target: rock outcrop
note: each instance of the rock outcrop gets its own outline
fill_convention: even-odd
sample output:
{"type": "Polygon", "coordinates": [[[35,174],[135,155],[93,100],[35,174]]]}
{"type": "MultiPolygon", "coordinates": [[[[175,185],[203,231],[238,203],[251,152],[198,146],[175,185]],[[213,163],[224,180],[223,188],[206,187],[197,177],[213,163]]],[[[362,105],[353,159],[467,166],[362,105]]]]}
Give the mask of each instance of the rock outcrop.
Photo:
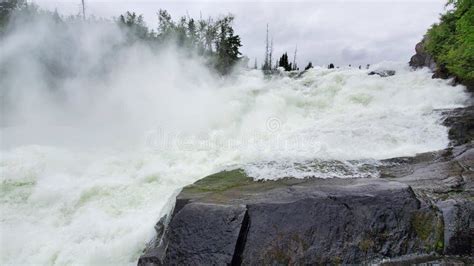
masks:
{"type": "Polygon", "coordinates": [[[183,189],[177,198],[173,212],[157,224],[157,237],[148,245],[138,265],[165,265],[186,264],[201,265],[230,264],[234,265],[299,264],[350,264],[390,262],[396,263],[429,261],[474,263],[473,255],[474,241],[474,172],[473,115],[474,109],[470,107],[443,112],[447,117],[444,123],[451,126],[450,135],[453,146],[444,150],[420,154],[414,157],[396,158],[382,161],[378,169],[381,178],[320,179],[316,178],[297,179],[289,178],[272,181],[254,181],[241,170],[225,171],[206,177],[183,189]]]}
{"type": "Polygon", "coordinates": [[[474,81],[464,80],[460,80],[458,77],[451,75],[444,65],[440,64],[437,64],[433,56],[428,53],[427,52],[424,47],[424,40],[423,40],[415,45],[415,55],[412,56],[409,62],[410,66],[416,69],[419,68],[428,67],[433,73],[432,78],[439,78],[444,79],[453,78],[455,84],[461,84],[465,86],[469,92],[474,92],[474,81]]]}
{"type": "Polygon", "coordinates": [[[449,137],[453,146],[460,145],[471,142],[474,138],[474,105],[466,108],[457,108],[452,110],[444,111],[443,114],[446,118],[443,123],[449,128],[449,137]]]}
{"type": "Polygon", "coordinates": [[[435,71],[437,67],[436,62],[435,62],[433,57],[426,52],[424,48],[424,41],[420,41],[422,42],[417,43],[415,47],[415,55],[412,56],[409,62],[409,66],[416,68],[428,67],[429,68],[433,71],[435,71]]]}
{"type": "Polygon", "coordinates": [[[396,71],[392,70],[374,70],[376,71],[372,71],[367,74],[370,75],[377,75],[381,77],[387,77],[392,76],[396,74],[396,71]]]}

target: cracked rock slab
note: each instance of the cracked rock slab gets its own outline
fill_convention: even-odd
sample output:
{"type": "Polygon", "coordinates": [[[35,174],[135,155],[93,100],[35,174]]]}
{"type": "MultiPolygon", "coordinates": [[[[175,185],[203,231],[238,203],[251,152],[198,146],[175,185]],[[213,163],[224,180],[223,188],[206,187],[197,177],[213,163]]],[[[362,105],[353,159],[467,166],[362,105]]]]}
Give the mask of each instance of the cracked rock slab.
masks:
{"type": "Polygon", "coordinates": [[[196,202],[187,204],[174,214],[164,235],[163,246],[156,248],[164,250],[160,252],[155,252],[149,249],[148,254],[143,255],[140,260],[139,265],[209,265],[210,262],[219,265],[231,264],[234,257],[235,252],[238,248],[237,243],[246,212],[245,206],[241,205],[226,205],[196,202]]]}

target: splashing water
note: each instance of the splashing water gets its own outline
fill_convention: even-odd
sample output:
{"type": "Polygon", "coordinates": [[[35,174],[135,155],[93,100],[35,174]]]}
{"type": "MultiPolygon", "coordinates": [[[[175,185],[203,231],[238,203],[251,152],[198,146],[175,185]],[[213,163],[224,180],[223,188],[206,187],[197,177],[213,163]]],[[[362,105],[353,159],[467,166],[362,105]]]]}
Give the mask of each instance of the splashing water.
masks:
{"type": "MultiPolygon", "coordinates": [[[[153,226],[180,188],[204,176],[228,167],[242,167],[255,179],[311,176],[323,178],[377,176],[373,166],[381,159],[445,148],[448,144],[447,129],[441,125],[439,115],[433,109],[461,107],[468,97],[461,86],[453,87],[443,80],[432,80],[427,70],[412,71],[402,64],[387,63],[374,67],[396,69],[397,75],[389,77],[368,76],[366,70],[313,68],[297,79],[284,76],[265,79],[259,71],[243,71],[226,80],[214,77],[196,60],[187,60],[171,49],[155,55],[142,47],[133,47],[123,52],[107,77],[91,83],[86,71],[61,85],[59,96],[42,87],[40,72],[30,69],[28,77],[11,78],[3,86],[16,85],[9,95],[17,108],[3,115],[1,133],[2,144],[0,165],[1,177],[1,264],[80,264],[113,265],[134,264],[145,244],[153,235],[153,226]],[[168,62],[165,67],[156,62],[168,62]]],[[[24,41],[17,47],[5,41],[3,48],[25,51],[37,48],[24,41]]],[[[96,44],[93,52],[82,50],[90,58],[102,53],[96,44]]],[[[22,56],[21,67],[34,65],[22,56]]]]}
{"type": "Polygon", "coordinates": [[[101,147],[82,149],[64,144],[22,145],[17,133],[27,129],[2,128],[2,140],[16,145],[3,149],[1,158],[2,184],[1,202],[2,214],[2,262],[9,264],[25,263],[56,264],[80,263],[91,264],[123,264],[134,263],[145,243],[153,233],[153,225],[170,199],[179,188],[226,166],[243,165],[249,174],[260,179],[294,176],[338,177],[357,176],[361,171],[348,160],[371,160],[407,155],[444,148],[448,143],[446,128],[440,125],[438,116],[432,109],[460,106],[465,98],[461,87],[450,87],[442,80],[431,80],[427,72],[399,68],[396,76],[385,78],[368,76],[364,70],[330,70],[315,68],[296,80],[284,77],[265,81],[258,72],[246,72],[216,91],[212,96],[219,101],[219,107],[203,118],[197,126],[173,132],[166,128],[152,128],[143,134],[142,145],[118,147],[101,147]],[[340,160],[348,167],[344,168],[321,164],[316,161],[340,160]]]}

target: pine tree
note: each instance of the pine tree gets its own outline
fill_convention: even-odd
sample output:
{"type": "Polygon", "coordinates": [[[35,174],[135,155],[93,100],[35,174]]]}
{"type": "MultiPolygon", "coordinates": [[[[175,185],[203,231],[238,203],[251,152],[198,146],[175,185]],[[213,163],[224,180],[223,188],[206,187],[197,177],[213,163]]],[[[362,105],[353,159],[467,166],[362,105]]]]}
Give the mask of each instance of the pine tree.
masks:
{"type": "Polygon", "coordinates": [[[158,36],[161,41],[169,40],[172,36],[173,37],[176,26],[175,25],[171,18],[170,14],[165,10],[160,9],[158,13],[158,36]]]}
{"type": "Polygon", "coordinates": [[[232,16],[228,16],[218,22],[219,26],[219,37],[216,41],[216,45],[217,61],[216,66],[217,70],[224,74],[228,73],[234,64],[240,59],[239,57],[240,53],[239,48],[241,45],[240,37],[238,35],[234,35],[233,29],[230,25],[233,21],[234,18],[232,16]]]}
{"type": "Polygon", "coordinates": [[[285,52],[280,58],[278,62],[279,62],[278,66],[284,68],[285,71],[289,71],[296,70],[296,67],[292,64],[294,63],[289,63],[288,56],[287,52],[285,52]]]}
{"type": "Polygon", "coordinates": [[[18,10],[27,6],[27,4],[26,0],[9,0],[5,1],[0,1],[0,35],[6,26],[7,25],[11,15],[15,10],[18,10]]]}
{"type": "Polygon", "coordinates": [[[126,28],[127,32],[127,37],[128,41],[135,41],[139,39],[144,40],[146,40],[149,36],[148,28],[146,26],[142,15],[138,15],[134,12],[130,13],[132,12],[127,11],[126,13],[119,16],[119,20],[118,21],[119,25],[123,28],[126,28]]]}
{"type": "Polygon", "coordinates": [[[198,42],[198,35],[196,25],[194,19],[190,18],[188,21],[187,29],[188,33],[188,37],[189,41],[188,40],[189,46],[190,46],[194,48],[195,46],[198,42]]]}

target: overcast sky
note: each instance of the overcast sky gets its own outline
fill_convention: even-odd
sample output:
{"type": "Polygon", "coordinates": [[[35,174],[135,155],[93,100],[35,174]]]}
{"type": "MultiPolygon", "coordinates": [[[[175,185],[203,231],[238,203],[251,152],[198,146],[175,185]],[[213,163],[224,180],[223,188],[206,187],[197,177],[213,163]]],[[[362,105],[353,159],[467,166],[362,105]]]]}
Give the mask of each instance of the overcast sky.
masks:
{"type": "MultiPolygon", "coordinates": [[[[231,13],[235,15],[235,32],[241,36],[243,45],[242,52],[251,59],[251,65],[256,57],[260,65],[264,56],[265,46],[265,30],[268,22],[274,42],[274,55],[279,56],[287,50],[292,58],[296,44],[298,46],[297,61],[302,68],[309,60],[318,65],[325,65],[331,62],[341,65],[355,65],[380,62],[384,60],[407,61],[413,53],[415,44],[420,40],[430,25],[437,22],[440,13],[444,11],[445,0],[379,1],[374,0],[334,1],[196,1],[162,1],[144,0],[140,1],[124,0],[86,0],[87,13],[107,18],[116,17],[128,10],[143,14],[149,27],[156,28],[157,24],[156,12],[160,9],[167,9],[174,19],[187,14],[198,19],[201,13],[204,17],[231,13]]],[[[80,0],[33,0],[41,7],[52,10],[56,9],[63,14],[77,14],[80,10],[80,0]]]]}

